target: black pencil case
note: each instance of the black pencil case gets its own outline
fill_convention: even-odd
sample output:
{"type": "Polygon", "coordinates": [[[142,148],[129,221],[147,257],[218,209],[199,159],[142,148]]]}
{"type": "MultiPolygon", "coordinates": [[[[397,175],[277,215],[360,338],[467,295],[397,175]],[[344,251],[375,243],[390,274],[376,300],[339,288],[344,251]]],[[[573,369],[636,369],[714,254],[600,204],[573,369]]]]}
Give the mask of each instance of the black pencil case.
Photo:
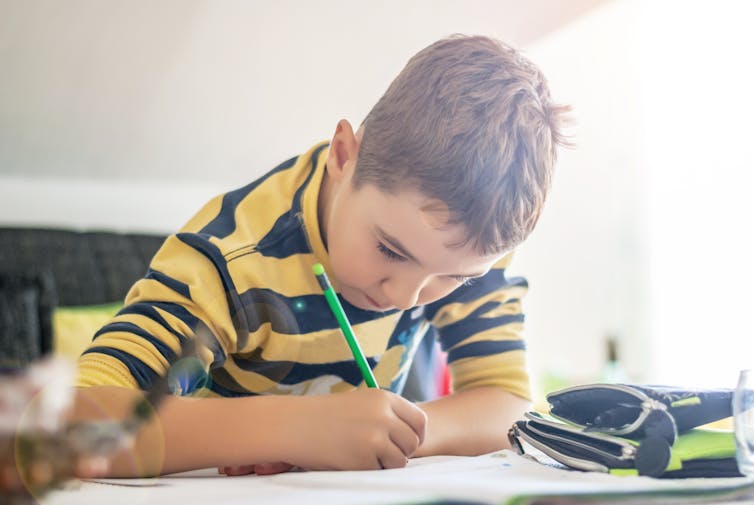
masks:
{"type": "Polygon", "coordinates": [[[550,404],[550,414],[558,418],[583,427],[586,432],[595,431],[617,436],[638,439],[657,437],[664,439],[672,446],[678,435],[691,429],[732,415],[732,389],[707,390],[675,388],[677,387],[621,384],[588,384],[561,389],[547,395],[547,400],[550,404]]]}
{"type": "Polygon", "coordinates": [[[700,429],[692,429],[679,436],[672,447],[664,438],[652,436],[639,440],[593,431],[535,412],[528,412],[523,420],[515,422],[509,433],[510,444],[522,455],[527,453],[527,447],[538,450],[561,464],[578,470],[668,478],[705,477],[740,477],[735,457],[735,443],[732,432],[700,429]]]}

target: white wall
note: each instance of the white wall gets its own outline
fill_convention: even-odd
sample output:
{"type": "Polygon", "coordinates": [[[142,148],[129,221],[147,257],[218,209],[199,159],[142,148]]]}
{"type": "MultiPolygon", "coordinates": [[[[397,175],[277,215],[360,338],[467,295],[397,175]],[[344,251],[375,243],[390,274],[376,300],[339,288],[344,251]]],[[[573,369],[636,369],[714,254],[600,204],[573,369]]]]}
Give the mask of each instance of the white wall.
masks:
{"type": "Polygon", "coordinates": [[[754,71],[750,63],[754,37],[750,24],[754,10],[752,3],[737,1],[620,0],[605,6],[533,45],[529,51],[550,77],[552,87],[575,107],[577,149],[563,155],[553,196],[540,226],[522,252],[520,265],[532,280],[529,327],[536,367],[573,377],[594,378],[603,349],[595,345],[599,332],[618,332],[630,378],[668,384],[733,387],[739,369],[754,366],[754,333],[750,320],[754,274],[754,239],[751,232],[754,181],[751,119],[754,115],[754,71]]]}
{"type": "Polygon", "coordinates": [[[527,303],[527,329],[534,369],[548,371],[566,380],[579,382],[600,380],[606,358],[606,338],[611,335],[618,339],[620,354],[627,372],[633,380],[646,380],[650,372],[646,357],[647,339],[645,294],[646,288],[646,256],[640,200],[644,181],[641,167],[640,102],[637,40],[641,12],[636,1],[615,1],[595,10],[532,45],[527,52],[542,68],[561,101],[572,105],[572,149],[562,151],[552,192],[539,225],[521,251],[516,265],[529,279],[531,288],[527,303]]]}
{"type": "Polygon", "coordinates": [[[299,1],[183,0],[0,0],[0,56],[4,75],[0,85],[0,166],[4,173],[27,175],[106,176],[124,179],[135,177],[185,178],[213,182],[220,173],[223,183],[240,183],[330,135],[341,116],[358,123],[411,55],[434,40],[455,32],[494,34],[515,43],[532,37],[548,17],[566,16],[600,0],[574,0],[563,6],[553,0],[531,0],[525,8],[513,0],[387,0],[379,2],[344,0],[299,1]]]}
{"type": "Polygon", "coordinates": [[[754,329],[751,322],[754,279],[754,239],[752,232],[754,173],[754,149],[752,121],[754,114],[754,69],[752,62],[754,3],[741,1],[687,2],[666,0],[644,3],[642,48],[643,62],[643,100],[645,104],[645,166],[649,183],[645,203],[650,220],[647,240],[650,247],[650,322],[653,337],[651,350],[657,358],[655,375],[659,381],[689,384],[735,386],[738,369],[754,367],[754,329]]]}
{"type": "Polygon", "coordinates": [[[0,223],[69,224],[80,227],[108,224],[120,229],[170,231],[181,225],[201,203],[218,192],[243,184],[330,135],[341,117],[358,124],[411,55],[434,40],[455,32],[492,34],[514,43],[528,40],[560,20],[603,0],[574,0],[563,5],[556,0],[532,0],[522,7],[516,0],[388,0],[377,2],[342,0],[311,1],[279,0],[274,2],[227,0],[0,0],[0,223]]]}
{"type": "Polygon", "coordinates": [[[0,176],[0,226],[57,227],[84,230],[111,230],[123,232],[149,232],[161,234],[177,230],[184,223],[210,198],[230,188],[220,183],[185,180],[178,183],[159,178],[146,180],[141,179],[73,178],[62,176],[47,176],[27,177],[12,175],[0,176]]]}

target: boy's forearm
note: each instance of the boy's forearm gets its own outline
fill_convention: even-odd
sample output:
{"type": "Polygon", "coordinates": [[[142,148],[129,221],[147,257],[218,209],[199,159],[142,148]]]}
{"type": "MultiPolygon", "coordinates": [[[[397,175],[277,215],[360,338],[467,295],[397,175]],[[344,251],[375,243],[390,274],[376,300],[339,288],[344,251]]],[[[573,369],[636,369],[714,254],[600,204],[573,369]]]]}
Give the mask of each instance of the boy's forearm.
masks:
{"type": "Polygon", "coordinates": [[[510,447],[507,437],[507,433],[513,422],[521,418],[524,412],[530,408],[530,401],[497,388],[485,387],[457,393],[418,405],[424,410],[428,418],[426,439],[413,456],[417,457],[435,455],[479,455],[510,447]]]}
{"type": "MultiPolygon", "coordinates": [[[[269,413],[285,414],[285,398],[264,397],[229,399],[195,399],[170,396],[159,405],[159,413],[140,429],[133,447],[118,454],[112,462],[110,475],[114,477],[141,477],[216,466],[279,461],[279,448],[272,445],[275,422],[269,413]],[[275,408],[269,408],[270,401],[276,403],[275,408]]],[[[126,419],[141,392],[117,387],[100,386],[78,389],[72,419],[84,420],[101,419],[126,419]]]]}

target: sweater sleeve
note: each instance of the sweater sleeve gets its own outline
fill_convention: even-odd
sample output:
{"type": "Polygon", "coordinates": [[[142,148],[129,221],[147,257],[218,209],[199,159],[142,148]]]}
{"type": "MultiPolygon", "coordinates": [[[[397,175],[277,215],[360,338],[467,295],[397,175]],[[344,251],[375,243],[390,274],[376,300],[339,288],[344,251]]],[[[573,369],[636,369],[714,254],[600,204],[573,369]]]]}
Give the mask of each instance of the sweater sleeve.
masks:
{"type": "MultiPolygon", "coordinates": [[[[91,344],[79,359],[77,386],[112,385],[148,390],[155,377],[164,375],[179,356],[182,341],[186,339],[198,339],[198,356],[205,368],[221,366],[229,354],[235,350],[239,332],[245,325],[245,314],[238,314],[236,308],[241,306],[223,255],[212,237],[192,230],[190,225],[181,232],[168,238],[152,260],[146,276],[134,284],[127,295],[124,308],[107,324],[96,333],[91,344]]],[[[192,388],[191,377],[183,377],[180,386],[185,394],[192,388]]],[[[209,203],[203,211],[214,206],[209,203]]]]}
{"type": "Polygon", "coordinates": [[[483,277],[476,279],[469,285],[462,286],[446,297],[428,306],[427,315],[437,329],[440,343],[447,356],[454,391],[486,386],[498,387],[522,397],[531,399],[530,387],[525,358],[525,345],[522,337],[524,316],[522,312],[521,301],[528,288],[526,280],[520,277],[506,277],[506,270],[511,261],[512,253],[504,257],[483,277]]]}

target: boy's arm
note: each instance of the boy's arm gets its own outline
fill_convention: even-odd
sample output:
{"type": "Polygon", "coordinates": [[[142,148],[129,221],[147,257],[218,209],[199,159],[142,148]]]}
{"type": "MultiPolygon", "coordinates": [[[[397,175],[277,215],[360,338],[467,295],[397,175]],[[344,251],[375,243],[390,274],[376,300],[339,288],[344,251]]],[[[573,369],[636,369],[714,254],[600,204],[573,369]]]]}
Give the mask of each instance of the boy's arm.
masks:
{"type": "Polygon", "coordinates": [[[507,433],[513,422],[521,418],[524,412],[530,408],[530,401],[496,387],[480,387],[463,391],[435,400],[423,403],[419,405],[427,415],[427,430],[425,440],[413,456],[417,457],[443,454],[448,455],[479,455],[510,447],[507,437],[507,433]]]}
{"type": "MultiPolygon", "coordinates": [[[[116,477],[133,477],[162,474],[207,467],[234,466],[284,462],[307,469],[374,469],[403,467],[424,439],[426,417],[422,410],[399,396],[386,391],[370,389],[360,389],[352,392],[307,397],[285,396],[256,396],[237,398],[202,398],[168,397],[160,404],[158,413],[139,432],[133,447],[121,452],[113,460],[110,475],[116,477]]],[[[73,420],[112,419],[126,419],[142,391],[113,386],[78,388],[73,413],[73,420]]]]}

